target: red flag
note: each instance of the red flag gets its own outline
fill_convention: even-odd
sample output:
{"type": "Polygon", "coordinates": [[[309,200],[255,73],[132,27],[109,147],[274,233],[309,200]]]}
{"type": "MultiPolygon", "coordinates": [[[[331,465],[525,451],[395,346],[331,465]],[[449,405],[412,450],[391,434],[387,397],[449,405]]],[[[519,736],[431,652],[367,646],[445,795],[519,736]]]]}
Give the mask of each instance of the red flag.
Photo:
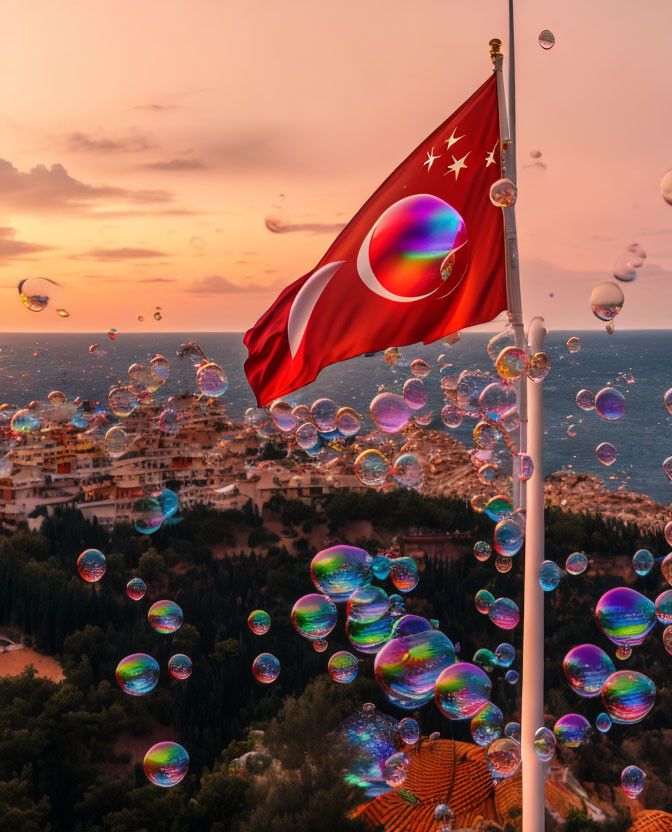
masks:
{"type": "Polygon", "coordinates": [[[383,183],[336,239],[316,268],[287,287],[243,339],[250,352],[244,369],[260,407],[313,381],[323,367],[361,354],[414,343],[429,343],[460,329],[491,320],[507,307],[503,212],[489,200],[490,185],[500,177],[498,104],[495,74],[413,152],[383,183]]]}

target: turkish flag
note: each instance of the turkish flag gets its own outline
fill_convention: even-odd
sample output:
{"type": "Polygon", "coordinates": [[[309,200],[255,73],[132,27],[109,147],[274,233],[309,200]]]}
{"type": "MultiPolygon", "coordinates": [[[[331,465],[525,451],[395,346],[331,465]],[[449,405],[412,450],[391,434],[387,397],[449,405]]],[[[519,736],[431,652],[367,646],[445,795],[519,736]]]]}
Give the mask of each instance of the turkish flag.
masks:
{"type": "Polygon", "coordinates": [[[492,183],[501,177],[497,89],[495,73],[394,171],[343,230],[315,269],[286,288],[243,339],[249,352],[244,371],[261,407],[313,381],[323,367],[361,354],[414,343],[430,343],[463,328],[489,321],[507,308],[504,235],[502,210],[491,203],[489,193],[492,183]]]}

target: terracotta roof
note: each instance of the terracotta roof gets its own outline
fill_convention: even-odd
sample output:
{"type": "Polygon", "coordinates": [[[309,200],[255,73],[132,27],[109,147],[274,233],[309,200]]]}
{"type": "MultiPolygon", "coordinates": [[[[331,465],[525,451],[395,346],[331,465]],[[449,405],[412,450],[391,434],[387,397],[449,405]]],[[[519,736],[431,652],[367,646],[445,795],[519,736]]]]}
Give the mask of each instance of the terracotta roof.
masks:
{"type": "Polygon", "coordinates": [[[628,832],[672,832],[672,814],[657,810],[645,810],[638,813],[633,823],[629,828],[628,832]]]}

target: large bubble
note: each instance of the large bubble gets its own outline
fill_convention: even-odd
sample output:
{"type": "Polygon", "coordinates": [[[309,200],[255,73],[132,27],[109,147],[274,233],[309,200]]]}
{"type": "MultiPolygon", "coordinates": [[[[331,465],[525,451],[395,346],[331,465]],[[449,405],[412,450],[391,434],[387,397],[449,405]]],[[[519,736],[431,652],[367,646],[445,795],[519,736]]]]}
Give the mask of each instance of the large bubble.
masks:
{"type": "Polygon", "coordinates": [[[376,680],[383,691],[393,704],[405,709],[416,709],[432,699],[437,678],[441,671],[455,662],[455,652],[452,642],[438,630],[428,629],[388,641],[377,654],[374,665],[376,680]]]}
{"type": "Polygon", "coordinates": [[[18,290],[21,303],[30,311],[37,312],[44,310],[50,303],[55,304],[59,302],[62,295],[60,284],[50,279],[42,277],[35,277],[21,280],[18,285],[18,290]]]}
{"type": "Polygon", "coordinates": [[[397,433],[407,426],[411,420],[411,411],[403,397],[389,392],[384,392],[377,395],[371,402],[370,409],[372,420],[378,429],[387,434],[397,433]]]}
{"type": "Polygon", "coordinates": [[[655,602],[655,610],[658,620],[662,623],[666,625],[672,624],[672,589],[668,589],[659,594],[655,602]]]}
{"type": "Polygon", "coordinates": [[[647,715],[654,705],[656,690],[654,682],[642,673],[626,670],[622,670],[611,674],[605,682],[602,691],[602,698],[605,709],[612,721],[618,724],[630,724],[639,722],[647,715]]]}
{"type": "Polygon", "coordinates": [[[486,761],[492,777],[497,781],[509,778],[516,774],[521,764],[521,748],[519,743],[511,737],[502,737],[493,741],[488,747],[486,753],[486,761]]]}
{"type": "Polygon", "coordinates": [[[504,348],[499,355],[495,364],[495,368],[502,379],[507,382],[514,382],[518,380],[527,372],[529,365],[529,357],[525,349],[514,346],[504,348]]]}
{"type": "Polygon", "coordinates": [[[304,596],[295,603],[291,613],[292,623],[299,634],[312,641],[325,638],[333,629],[337,620],[337,608],[330,598],[320,594],[313,593],[304,596]]]}
{"type": "Polygon", "coordinates": [[[520,614],[517,604],[511,599],[502,597],[495,600],[491,606],[488,612],[491,621],[497,626],[503,629],[514,629],[519,622],[520,614]]]}
{"type": "Polygon", "coordinates": [[[497,524],[494,531],[494,547],[498,554],[503,557],[510,558],[516,555],[521,548],[524,542],[524,528],[511,517],[500,520],[497,524]]]}
{"type": "Polygon", "coordinates": [[[222,368],[216,362],[207,362],[201,365],[197,371],[196,379],[199,390],[205,395],[212,398],[221,397],[226,391],[228,387],[228,380],[222,368]]]}
{"type": "Polygon", "coordinates": [[[144,695],[152,691],[158,683],[160,672],[159,666],[154,658],[144,653],[134,653],[122,659],[116,669],[116,678],[123,691],[134,696],[144,695]]]}
{"type": "Polygon", "coordinates": [[[437,678],[435,689],[435,700],[440,712],[450,719],[470,719],[478,713],[488,702],[491,690],[491,683],[489,677],[482,669],[471,663],[459,662],[444,669],[437,678]]]}
{"type": "Polygon", "coordinates": [[[475,604],[478,611],[482,614],[488,614],[495,601],[493,594],[489,591],[485,589],[480,589],[475,596],[475,604]]]}
{"type": "Polygon", "coordinates": [[[394,621],[394,612],[392,608],[393,595],[389,597],[391,603],[389,612],[376,621],[366,623],[362,623],[351,620],[346,621],[346,634],[354,648],[360,652],[370,654],[377,653],[390,638],[394,621]]]}
{"type": "Polygon", "coordinates": [[[410,409],[414,411],[422,409],[427,403],[427,393],[423,381],[419,378],[411,378],[406,381],[403,388],[403,400],[410,409]]]}
{"type": "Polygon", "coordinates": [[[334,681],[344,684],[352,682],[357,676],[359,667],[359,663],[356,657],[347,651],[338,651],[331,656],[328,663],[328,671],[334,681]]]}
{"type": "Polygon", "coordinates": [[[323,550],[314,556],[311,563],[311,575],[314,585],[335,603],[345,602],[357,588],[370,585],[372,578],[372,558],[365,550],[356,547],[339,544],[323,550]]]}
{"type": "Polygon", "coordinates": [[[87,549],[79,555],[77,562],[77,569],[81,577],[87,582],[92,583],[99,581],[105,573],[106,569],[106,559],[102,552],[96,549],[87,549]]]}
{"type": "Polygon", "coordinates": [[[391,563],[390,577],[395,587],[400,591],[406,593],[411,591],[417,586],[419,579],[418,568],[414,559],[407,556],[393,559],[391,563]]]}
{"type": "Polygon", "coordinates": [[[410,453],[406,453],[401,455],[396,459],[392,468],[392,476],[398,484],[404,487],[417,489],[423,484],[423,470],[420,462],[417,457],[410,453]]]}
{"type": "Polygon", "coordinates": [[[573,552],[567,558],[565,564],[565,568],[568,574],[576,576],[582,574],[588,568],[589,562],[585,554],[581,552],[573,552]]]}
{"type": "Polygon", "coordinates": [[[599,391],[595,398],[595,410],[604,420],[615,420],[621,417],[624,411],[625,405],[625,399],[622,393],[614,388],[610,387],[606,387],[599,391]]]}
{"type": "Polygon", "coordinates": [[[253,610],[248,617],[248,626],[251,632],[256,635],[264,635],[269,631],[271,624],[271,617],[265,610],[253,610]]]}
{"type": "Polygon", "coordinates": [[[362,484],[368,487],[379,487],[386,483],[390,473],[390,464],[382,453],[376,449],[370,448],[359,454],[354,463],[354,471],[357,478],[362,484]]]}
{"type": "Polygon", "coordinates": [[[172,787],[180,783],[187,773],[189,765],[189,756],[185,749],[177,743],[170,741],[156,743],[147,752],[143,761],[143,767],[148,780],[154,784],[165,788],[172,787]]]}
{"type": "Polygon", "coordinates": [[[573,690],[582,697],[591,698],[599,696],[607,678],[616,671],[614,663],[607,653],[598,646],[590,644],[583,644],[573,648],[567,653],[563,662],[563,667],[568,681],[573,690]]]}
{"type": "Polygon", "coordinates": [[[596,617],[598,625],[605,635],[614,643],[620,646],[631,647],[641,644],[656,622],[655,604],[640,593],[627,587],[618,587],[607,592],[601,597],[596,606],[596,617]]]}
{"type": "Polygon", "coordinates": [[[622,291],[618,285],[609,281],[605,281],[600,283],[593,289],[590,300],[591,309],[594,315],[600,320],[605,321],[612,321],[620,311],[624,302],[624,296],[622,291]]]}
{"type": "Polygon", "coordinates": [[[588,741],[592,730],[589,722],[584,716],[577,714],[571,713],[563,716],[556,721],[553,731],[557,744],[571,748],[575,748],[588,741]]]}
{"type": "Polygon", "coordinates": [[[360,787],[368,797],[374,797],[390,790],[386,783],[383,774],[385,762],[395,753],[398,733],[398,724],[397,720],[372,708],[364,708],[347,718],[338,728],[338,734],[353,757],[345,776],[346,781],[360,787]]]}
{"type": "Polygon", "coordinates": [[[271,684],[278,678],[280,671],[280,662],[273,654],[267,653],[262,653],[255,658],[252,667],[253,674],[256,680],[264,684],[271,684]]]}
{"type": "Polygon", "coordinates": [[[471,720],[471,732],[473,740],[477,745],[485,747],[502,735],[503,721],[503,713],[497,706],[491,703],[487,703],[471,720]]]}
{"type": "Polygon", "coordinates": [[[153,629],[159,633],[164,634],[171,634],[177,631],[181,627],[183,620],[183,613],[181,609],[174,601],[168,600],[161,600],[154,603],[150,608],[148,612],[148,620],[153,629]]]}
{"type": "Polygon", "coordinates": [[[389,610],[389,599],[385,591],[379,587],[371,585],[357,588],[347,601],[346,616],[355,622],[368,623],[378,620],[389,610]]]}

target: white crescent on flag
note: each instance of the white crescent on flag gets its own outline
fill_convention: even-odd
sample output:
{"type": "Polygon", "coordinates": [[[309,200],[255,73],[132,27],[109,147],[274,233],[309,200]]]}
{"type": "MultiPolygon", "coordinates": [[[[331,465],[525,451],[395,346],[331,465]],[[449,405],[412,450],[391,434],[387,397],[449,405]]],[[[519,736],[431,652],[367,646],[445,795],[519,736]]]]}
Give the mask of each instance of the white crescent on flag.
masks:
{"type": "Polygon", "coordinates": [[[311,314],[325,287],[344,261],[342,260],[326,264],[317,270],[303,285],[294,299],[288,317],[287,327],[289,344],[292,359],[296,355],[303,339],[311,314]]]}

